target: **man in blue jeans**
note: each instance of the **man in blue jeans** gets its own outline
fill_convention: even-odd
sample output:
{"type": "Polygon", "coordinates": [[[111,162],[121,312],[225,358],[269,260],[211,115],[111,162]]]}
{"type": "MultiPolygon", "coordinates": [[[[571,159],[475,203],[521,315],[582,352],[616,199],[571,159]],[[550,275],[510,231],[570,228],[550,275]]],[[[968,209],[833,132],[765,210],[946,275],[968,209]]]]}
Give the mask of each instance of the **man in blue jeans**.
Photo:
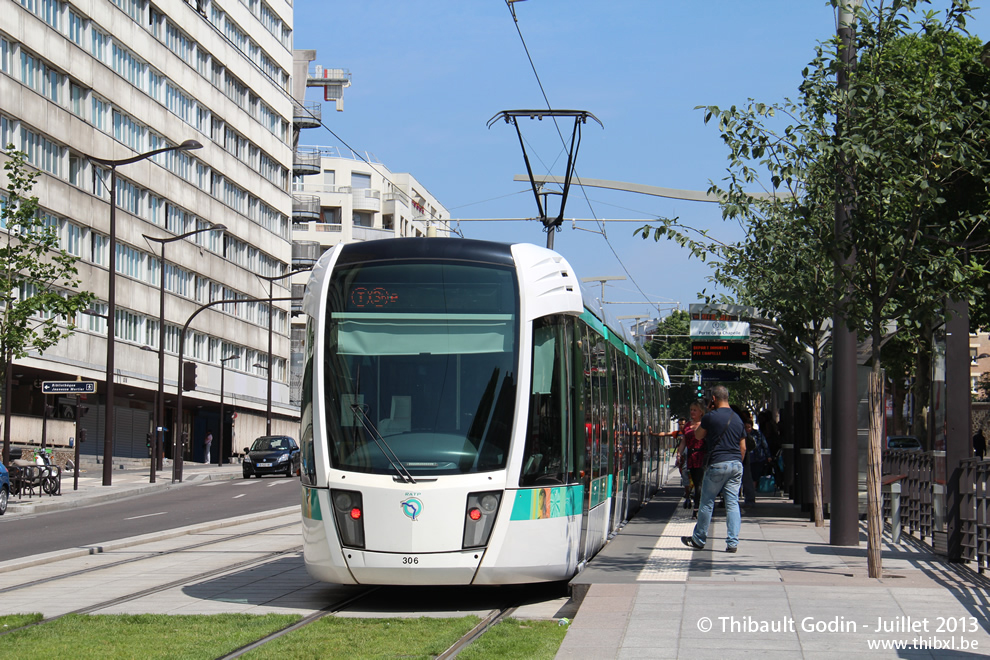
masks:
{"type": "Polygon", "coordinates": [[[737,551],[741,520],[738,498],[743,472],[743,459],[745,455],[745,427],[739,416],[730,409],[728,391],[725,386],[719,385],[712,390],[712,410],[704,416],[699,427],[695,432],[696,438],[705,440],[709,457],[702,484],[700,505],[693,535],[681,537],[682,543],[696,550],[704,550],[716,496],[721,492],[725,501],[727,531],[726,552],[733,553],[737,551]]]}

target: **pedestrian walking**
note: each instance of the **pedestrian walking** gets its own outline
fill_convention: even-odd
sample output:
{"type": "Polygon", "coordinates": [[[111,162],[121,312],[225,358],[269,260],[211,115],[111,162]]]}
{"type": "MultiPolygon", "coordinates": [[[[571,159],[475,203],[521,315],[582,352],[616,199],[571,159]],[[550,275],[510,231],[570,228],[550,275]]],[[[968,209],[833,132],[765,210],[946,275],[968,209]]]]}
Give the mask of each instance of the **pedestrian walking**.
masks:
{"type": "Polygon", "coordinates": [[[975,455],[979,460],[983,460],[984,456],[986,453],[986,440],[981,427],[974,436],[973,439],[973,446],[975,455]]]}
{"type": "Polygon", "coordinates": [[[693,512],[692,517],[696,519],[701,496],[701,486],[706,462],[704,444],[701,439],[696,436],[696,431],[700,426],[704,413],[704,403],[700,400],[691,403],[689,407],[689,421],[684,428],[682,439],[677,451],[681,457],[681,466],[687,465],[688,473],[688,485],[686,489],[684,507],[688,508],[692,506],[691,494],[693,490],[693,512]]]}
{"type": "Polygon", "coordinates": [[[212,432],[208,431],[204,439],[204,463],[209,464],[211,461],[211,446],[213,438],[212,432]]]}
{"type": "Polygon", "coordinates": [[[712,400],[713,409],[703,417],[695,435],[705,442],[707,447],[707,469],[704,474],[701,490],[701,501],[693,535],[681,537],[682,544],[697,550],[705,548],[716,496],[721,493],[725,503],[727,532],[726,541],[726,552],[733,553],[737,551],[741,519],[738,497],[743,474],[743,463],[746,433],[742,420],[730,407],[728,391],[724,385],[713,387],[712,400]]]}

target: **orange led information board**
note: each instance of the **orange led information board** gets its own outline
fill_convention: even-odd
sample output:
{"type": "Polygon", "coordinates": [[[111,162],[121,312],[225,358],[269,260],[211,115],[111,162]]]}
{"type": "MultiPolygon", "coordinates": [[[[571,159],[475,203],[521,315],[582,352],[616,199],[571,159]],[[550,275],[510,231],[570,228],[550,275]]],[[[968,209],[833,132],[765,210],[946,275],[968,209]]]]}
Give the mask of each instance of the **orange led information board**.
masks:
{"type": "Polygon", "coordinates": [[[692,345],[692,361],[697,362],[742,363],[750,362],[749,343],[744,342],[694,341],[692,345]]]}

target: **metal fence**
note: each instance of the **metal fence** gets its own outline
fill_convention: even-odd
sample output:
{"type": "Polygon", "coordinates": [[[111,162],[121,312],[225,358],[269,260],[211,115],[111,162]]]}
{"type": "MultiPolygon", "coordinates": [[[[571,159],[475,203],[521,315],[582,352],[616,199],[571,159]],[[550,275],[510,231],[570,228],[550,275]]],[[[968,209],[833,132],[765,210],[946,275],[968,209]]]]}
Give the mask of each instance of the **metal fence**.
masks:
{"type": "MultiPolygon", "coordinates": [[[[883,466],[884,482],[900,482],[900,518],[903,531],[929,543],[936,553],[947,553],[945,534],[946,503],[945,490],[945,452],[924,452],[897,450],[890,450],[883,453],[883,466]]],[[[990,565],[990,492],[987,487],[990,476],[990,460],[967,459],[961,463],[960,487],[961,559],[976,562],[977,570],[982,574],[990,565]]],[[[891,494],[884,488],[884,516],[889,523],[891,494]]]]}

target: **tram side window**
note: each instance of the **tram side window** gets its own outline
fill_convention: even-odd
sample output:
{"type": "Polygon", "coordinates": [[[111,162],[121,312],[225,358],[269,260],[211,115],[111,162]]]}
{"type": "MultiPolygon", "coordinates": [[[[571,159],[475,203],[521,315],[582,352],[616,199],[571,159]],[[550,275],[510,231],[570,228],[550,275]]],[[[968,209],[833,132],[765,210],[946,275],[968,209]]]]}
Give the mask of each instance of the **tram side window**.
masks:
{"type": "Polygon", "coordinates": [[[534,321],[533,335],[534,339],[528,432],[520,482],[520,486],[553,485],[566,483],[568,475],[568,458],[565,448],[569,436],[570,409],[568,399],[570,391],[569,364],[570,352],[567,337],[570,333],[564,317],[546,317],[534,321]]]}
{"type": "Polygon", "coordinates": [[[316,465],[314,447],[313,424],[313,343],[312,339],[313,327],[313,322],[311,318],[307,323],[306,336],[307,334],[305,368],[302,383],[302,400],[300,441],[301,455],[301,480],[304,485],[315,486],[317,482],[316,475],[316,465]]]}

